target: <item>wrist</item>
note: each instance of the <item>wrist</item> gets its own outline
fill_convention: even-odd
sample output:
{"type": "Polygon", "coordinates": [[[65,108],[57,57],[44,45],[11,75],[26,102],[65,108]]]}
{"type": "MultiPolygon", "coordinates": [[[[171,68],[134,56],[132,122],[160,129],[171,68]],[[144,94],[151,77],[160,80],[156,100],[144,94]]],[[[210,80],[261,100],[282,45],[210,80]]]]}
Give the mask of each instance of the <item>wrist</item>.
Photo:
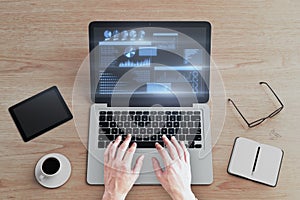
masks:
{"type": "Polygon", "coordinates": [[[190,190],[188,191],[176,194],[175,193],[172,197],[173,200],[197,200],[197,199],[192,191],[193,190],[190,190]]]}
{"type": "Polygon", "coordinates": [[[126,194],[123,194],[111,192],[105,191],[103,195],[102,200],[125,200],[126,194]]]}

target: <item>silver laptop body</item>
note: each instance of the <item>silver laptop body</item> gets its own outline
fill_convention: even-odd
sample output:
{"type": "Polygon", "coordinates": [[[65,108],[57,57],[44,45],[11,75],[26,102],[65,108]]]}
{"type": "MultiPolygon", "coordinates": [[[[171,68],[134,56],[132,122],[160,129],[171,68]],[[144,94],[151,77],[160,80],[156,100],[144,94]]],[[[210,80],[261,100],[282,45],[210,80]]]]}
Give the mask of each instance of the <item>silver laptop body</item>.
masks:
{"type": "MultiPolygon", "coordinates": [[[[132,103],[128,103],[122,94],[118,96],[114,97],[114,104],[110,99],[113,95],[109,96],[107,90],[101,94],[102,83],[109,79],[93,78],[99,77],[99,73],[95,68],[95,58],[100,59],[104,50],[100,50],[95,53],[91,53],[91,82],[92,98],[95,103],[90,107],[90,117],[88,147],[87,172],[87,183],[93,185],[104,184],[104,165],[103,159],[105,148],[107,142],[103,141],[104,129],[101,124],[110,124],[108,129],[113,130],[110,126],[112,121],[118,124],[118,120],[111,119],[108,123],[100,121],[104,119],[107,121],[109,112],[121,116],[122,112],[130,119],[131,113],[135,113],[142,112],[142,115],[150,113],[168,115],[165,113],[179,113],[171,124],[176,125],[180,124],[184,116],[192,113],[189,119],[196,116],[197,120],[201,120],[199,124],[201,131],[201,136],[200,140],[190,142],[186,141],[187,146],[192,145],[189,149],[191,161],[192,184],[211,184],[213,180],[212,153],[210,125],[210,110],[207,104],[209,94],[207,86],[205,95],[200,96],[197,102],[185,101],[184,96],[179,106],[170,98],[164,93],[159,92],[154,96],[155,102],[151,106],[151,97],[149,101],[143,95],[149,95],[139,91],[132,103]],[[106,113],[102,119],[101,113],[106,113]],[[160,103],[160,95],[163,102],[160,103]]],[[[97,47],[101,46],[103,40],[110,44],[125,44],[129,46],[135,41],[125,37],[124,30],[130,30],[142,27],[144,33],[147,37],[148,28],[155,27],[167,28],[172,31],[165,31],[160,28],[151,33],[151,37],[158,36],[158,40],[150,45],[143,43],[147,47],[140,48],[135,52],[124,52],[124,58],[130,60],[129,65],[138,61],[132,59],[131,55],[158,57],[160,52],[152,46],[157,46],[160,39],[165,40],[171,44],[175,36],[178,45],[179,36],[172,32],[176,28],[184,27],[185,34],[192,30],[193,31],[202,30],[201,34],[205,34],[204,42],[200,45],[208,45],[204,47],[210,52],[210,37],[211,31],[209,22],[92,22],[89,27],[90,51],[97,47]],[[114,32],[118,32],[120,35],[114,37],[114,32]],[[123,40],[123,35],[126,41],[123,40]]],[[[155,184],[159,184],[152,166],[151,158],[156,157],[160,162],[161,166],[163,166],[162,160],[155,148],[141,146],[137,148],[133,161],[134,165],[136,158],[143,153],[145,156],[141,172],[136,184],[143,184],[148,185],[155,184]]],[[[113,62],[118,68],[127,67],[124,60],[113,62]]],[[[157,85],[152,82],[151,85],[147,85],[145,91],[155,91],[157,85]]],[[[144,136],[136,142],[142,142],[151,141],[151,137],[144,136]]],[[[189,58],[196,49],[183,50],[189,58]]],[[[168,73],[169,68],[159,68],[159,74],[168,73]]],[[[133,122],[123,118],[122,125],[129,125],[133,122]]],[[[164,85],[169,88],[178,83],[173,82],[164,85]]],[[[153,117],[151,125],[156,125],[160,123],[155,121],[156,117],[153,117]]],[[[134,128],[132,126],[123,129],[125,135],[128,128],[131,132],[134,128]]],[[[110,132],[108,136],[113,138],[115,134],[110,132]]],[[[188,134],[192,131],[192,127],[185,127],[189,130],[188,134]]],[[[175,135],[180,139],[179,134],[171,132],[175,135]]],[[[122,84],[117,90],[122,91],[122,84]]],[[[141,62],[143,68],[146,63],[141,62]]],[[[135,73],[135,77],[141,74],[135,73]]],[[[180,70],[183,68],[175,66],[180,70]]],[[[208,78],[209,81],[209,72],[207,72],[208,78]]],[[[136,129],[141,129],[138,125],[136,129]]],[[[159,133],[155,133],[159,138],[159,133]]],[[[174,128],[168,128],[167,131],[174,128]]],[[[189,136],[183,136],[185,139],[189,136]]],[[[137,33],[137,37],[141,34],[137,33]]],[[[137,118],[133,117],[133,121],[137,118]]],[[[156,128],[149,127],[154,130],[156,128]]],[[[161,48],[166,48],[162,45],[161,48]]],[[[182,128],[178,127],[175,130],[182,128]]]]}

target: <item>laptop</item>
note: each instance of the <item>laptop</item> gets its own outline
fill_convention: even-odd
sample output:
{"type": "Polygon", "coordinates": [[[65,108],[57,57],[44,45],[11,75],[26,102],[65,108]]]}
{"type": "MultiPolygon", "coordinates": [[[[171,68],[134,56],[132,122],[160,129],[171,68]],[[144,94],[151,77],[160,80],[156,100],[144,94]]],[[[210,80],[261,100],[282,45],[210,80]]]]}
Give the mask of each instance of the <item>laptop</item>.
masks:
{"type": "Polygon", "coordinates": [[[156,141],[163,146],[162,137],[163,133],[169,138],[174,135],[178,140],[184,141],[190,153],[191,161],[192,184],[211,184],[213,180],[212,155],[210,124],[209,91],[211,32],[211,27],[209,22],[194,21],[190,22],[161,21],[145,22],[122,21],[106,22],[96,21],[89,24],[89,37],[91,94],[92,104],[90,110],[87,169],[87,184],[98,185],[104,184],[104,152],[107,145],[119,135],[124,139],[128,134],[132,134],[132,142],[137,142],[137,149],[134,157],[133,164],[139,155],[144,154],[145,156],[140,175],[135,184],[148,185],[159,184],[152,166],[151,158],[156,157],[160,162],[161,166],[165,167],[154,145],[156,141]]]}

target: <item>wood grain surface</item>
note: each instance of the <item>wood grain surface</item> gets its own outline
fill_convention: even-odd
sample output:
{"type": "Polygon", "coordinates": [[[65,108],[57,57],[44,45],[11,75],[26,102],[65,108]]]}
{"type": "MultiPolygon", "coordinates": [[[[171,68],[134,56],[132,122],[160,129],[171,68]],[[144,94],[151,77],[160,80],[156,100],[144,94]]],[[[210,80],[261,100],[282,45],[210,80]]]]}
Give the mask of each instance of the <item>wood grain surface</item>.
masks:
{"type": "MultiPolygon", "coordinates": [[[[73,87],[77,72],[88,53],[88,23],[95,20],[111,21],[116,20],[140,20],[144,21],[157,20],[171,20],[178,21],[185,20],[210,21],[212,25],[212,58],[218,68],[223,80],[226,96],[233,98],[250,121],[270,113],[278,106],[272,98],[257,82],[266,80],[278,94],[285,106],[281,113],[257,127],[252,129],[246,128],[230,104],[224,102],[226,110],[224,125],[220,134],[216,138],[213,153],[214,183],[208,186],[192,186],[193,191],[199,199],[271,199],[275,200],[290,199],[298,199],[300,195],[300,154],[299,150],[300,136],[298,127],[300,119],[300,65],[300,3],[296,0],[256,0],[248,1],[230,0],[226,1],[208,0],[191,0],[187,1],[173,0],[132,0],[88,1],[68,0],[29,1],[1,0],[0,5],[0,123],[0,199],[100,199],[104,189],[104,186],[89,186],[86,182],[86,146],[80,138],[73,120],[27,143],[23,142],[8,112],[8,107],[49,87],[55,85],[59,88],[68,105],[72,109],[73,87]],[[282,148],[285,152],[277,187],[273,188],[229,175],[226,171],[234,139],[238,136],[242,136],[282,148]],[[50,152],[62,153],[70,159],[72,166],[72,173],[68,183],[57,189],[45,189],[35,181],[33,173],[35,165],[39,158],[50,152]]],[[[170,198],[161,186],[134,186],[126,199],[146,199],[165,200],[170,198]]]]}

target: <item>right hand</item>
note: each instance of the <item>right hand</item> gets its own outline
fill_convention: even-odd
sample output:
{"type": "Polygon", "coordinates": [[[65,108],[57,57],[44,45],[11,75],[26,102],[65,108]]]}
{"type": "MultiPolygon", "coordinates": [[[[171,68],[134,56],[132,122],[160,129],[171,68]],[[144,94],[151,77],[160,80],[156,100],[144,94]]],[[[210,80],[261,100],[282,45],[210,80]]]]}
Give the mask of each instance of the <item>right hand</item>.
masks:
{"type": "Polygon", "coordinates": [[[188,151],[183,142],[178,143],[178,142],[174,136],[171,138],[171,142],[166,136],[163,136],[163,140],[169,150],[169,154],[160,144],[156,143],[156,148],[161,156],[165,165],[165,169],[163,171],[158,161],[156,158],[152,158],[153,165],[157,178],[160,182],[162,186],[168,193],[172,198],[174,200],[182,200],[187,199],[191,200],[196,199],[191,189],[191,174],[190,159],[190,155],[188,151]]]}

